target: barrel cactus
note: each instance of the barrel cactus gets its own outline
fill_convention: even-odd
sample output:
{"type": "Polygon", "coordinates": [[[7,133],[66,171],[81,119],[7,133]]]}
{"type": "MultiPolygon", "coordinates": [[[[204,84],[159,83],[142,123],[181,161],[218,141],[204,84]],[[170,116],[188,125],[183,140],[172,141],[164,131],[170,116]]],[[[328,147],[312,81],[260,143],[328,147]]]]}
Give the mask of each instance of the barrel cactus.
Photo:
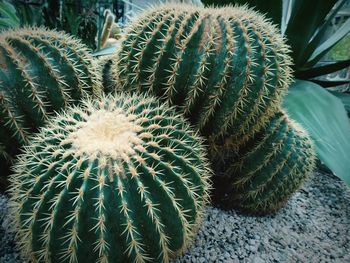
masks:
{"type": "Polygon", "coordinates": [[[265,213],[275,211],[283,205],[291,194],[295,192],[308,175],[312,172],[315,165],[315,155],[310,138],[304,129],[288,117],[285,112],[281,111],[276,113],[268,125],[253,138],[240,148],[239,152],[229,152],[229,145],[221,146],[227,150],[217,152],[215,159],[217,163],[218,171],[223,177],[217,178],[216,193],[220,203],[227,207],[235,206],[254,213],[265,213]]]}
{"type": "Polygon", "coordinates": [[[96,64],[83,44],[79,41],[63,33],[47,30],[43,28],[23,28],[0,32],[0,141],[0,145],[3,145],[5,154],[11,156],[15,153],[18,147],[28,142],[28,136],[39,127],[43,125],[51,113],[78,101],[84,97],[98,92],[100,78],[97,73],[96,64]]]}
{"type": "Polygon", "coordinates": [[[121,94],[116,96],[107,96],[95,101],[85,100],[80,107],[73,107],[54,118],[30,142],[14,167],[15,174],[11,177],[12,186],[10,190],[12,214],[21,247],[27,259],[36,262],[168,262],[169,257],[183,251],[193,236],[202,215],[204,207],[208,200],[209,178],[210,173],[201,139],[173,109],[164,104],[159,104],[154,98],[136,95],[132,96],[121,94]]]}
{"type": "Polygon", "coordinates": [[[123,90],[132,91],[148,92],[156,95],[178,107],[205,136],[220,138],[230,135],[234,141],[243,143],[268,122],[270,118],[279,108],[282,95],[287,88],[291,77],[289,50],[283,39],[276,28],[261,15],[245,7],[205,8],[186,5],[164,5],[150,11],[142,16],[134,23],[121,44],[120,50],[112,66],[113,75],[118,81],[123,90]]]}

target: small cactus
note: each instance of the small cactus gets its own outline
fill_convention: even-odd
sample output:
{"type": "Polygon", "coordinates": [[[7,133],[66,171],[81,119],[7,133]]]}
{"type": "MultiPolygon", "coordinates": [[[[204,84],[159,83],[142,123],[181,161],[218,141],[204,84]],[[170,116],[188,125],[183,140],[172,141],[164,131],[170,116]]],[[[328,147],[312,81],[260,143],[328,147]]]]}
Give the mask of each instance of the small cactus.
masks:
{"type": "Polygon", "coordinates": [[[221,195],[221,200],[217,200],[227,207],[235,206],[251,212],[260,214],[274,211],[281,207],[287,200],[289,196],[297,190],[301,184],[313,170],[315,165],[315,154],[313,149],[311,140],[306,132],[303,128],[288,117],[285,112],[281,111],[276,113],[267,126],[243,146],[242,146],[238,152],[230,152],[229,145],[222,146],[227,150],[217,152],[215,158],[217,167],[221,166],[222,170],[217,172],[224,177],[218,178],[216,190],[217,194],[221,195]]]}
{"type": "Polygon", "coordinates": [[[81,98],[98,92],[99,80],[95,63],[85,47],[77,40],[63,33],[47,30],[43,28],[26,28],[4,31],[0,32],[0,132],[1,136],[0,142],[6,146],[4,151],[8,155],[13,156],[19,146],[26,144],[31,133],[44,124],[50,114],[80,100],[81,98]]]}
{"type": "Polygon", "coordinates": [[[104,13],[105,19],[104,25],[102,31],[100,43],[100,48],[103,48],[106,44],[106,43],[109,38],[113,24],[114,24],[115,17],[111,12],[109,9],[106,9],[104,13]]]}
{"type": "Polygon", "coordinates": [[[283,39],[276,28],[261,15],[245,7],[203,8],[190,5],[165,5],[152,10],[140,17],[127,33],[112,67],[114,78],[118,80],[120,86],[123,90],[132,91],[150,92],[178,107],[200,131],[203,135],[215,138],[224,138],[228,135],[238,142],[243,143],[268,122],[271,117],[279,108],[282,95],[287,88],[291,77],[289,50],[283,39]]]}
{"type": "Polygon", "coordinates": [[[98,62],[100,66],[100,73],[102,77],[103,91],[106,94],[113,94],[115,91],[115,87],[116,81],[112,73],[113,57],[115,56],[111,55],[113,56],[102,56],[98,58],[98,62]]]}
{"type": "Polygon", "coordinates": [[[100,42],[100,48],[104,48],[105,47],[112,41],[112,42],[120,38],[120,29],[118,25],[113,21],[115,21],[115,17],[112,12],[108,9],[106,9],[104,13],[105,19],[104,25],[102,30],[100,42]]]}
{"type": "Polygon", "coordinates": [[[95,101],[85,100],[80,107],[72,107],[55,118],[32,139],[14,167],[15,174],[11,177],[12,186],[9,190],[13,217],[21,248],[27,259],[33,262],[114,262],[169,262],[169,257],[183,251],[194,234],[208,200],[209,178],[209,169],[205,156],[201,138],[194,133],[184,119],[175,113],[174,109],[158,103],[154,98],[136,95],[132,96],[120,94],[114,97],[108,96],[95,101]]]}

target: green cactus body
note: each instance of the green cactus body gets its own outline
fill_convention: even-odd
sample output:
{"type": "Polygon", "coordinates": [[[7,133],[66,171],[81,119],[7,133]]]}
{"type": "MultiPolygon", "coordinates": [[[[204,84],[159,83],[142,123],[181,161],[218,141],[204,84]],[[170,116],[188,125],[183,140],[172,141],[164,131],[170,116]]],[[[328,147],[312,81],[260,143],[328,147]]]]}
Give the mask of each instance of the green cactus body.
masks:
{"type": "Polygon", "coordinates": [[[273,117],[268,125],[238,151],[238,153],[220,152],[218,156],[214,157],[220,164],[228,163],[223,172],[225,179],[221,178],[222,182],[222,187],[217,187],[216,191],[221,191],[225,192],[225,196],[221,201],[227,205],[236,206],[255,213],[264,213],[274,211],[281,207],[292,193],[296,191],[304,180],[313,170],[315,163],[315,156],[311,141],[305,130],[292,120],[281,110],[273,117]]]}
{"type": "MultiPolygon", "coordinates": [[[[65,34],[40,28],[27,28],[0,32],[0,39],[0,130],[1,136],[0,143],[7,144],[7,140],[19,145],[27,144],[29,134],[34,131],[46,121],[51,113],[79,100],[83,97],[98,92],[99,80],[96,65],[84,46],[80,42],[65,34]]],[[[7,152],[12,155],[10,148],[6,147],[7,152]]]]}
{"type": "Polygon", "coordinates": [[[113,57],[116,55],[113,55],[109,56],[102,56],[98,58],[98,64],[100,65],[99,70],[100,68],[100,74],[102,77],[102,85],[104,94],[112,94],[115,92],[115,88],[116,80],[115,81],[114,76],[112,73],[113,57]]]}
{"type": "Polygon", "coordinates": [[[291,77],[289,50],[276,28],[257,13],[244,7],[205,8],[183,5],[165,5],[149,12],[143,16],[134,24],[126,35],[112,69],[115,77],[124,90],[133,91],[150,92],[177,106],[200,130],[203,135],[215,138],[229,136],[241,143],[248,140],[251,136],[267,123],[269,119],[279,108],[281,97],[287,87],[291,77]]]}
{"type": "Polygon", "coordinates": [[[81,108],[74,107],[52,119],[46,127],[30,142],[14,167],[15,174],[11,177],[12,186],[10,190],[12,213],[17,229],[21,251],[34,262],[123,262],[169,262],[169,256],[182,252],[194,234],[208,200],[209,178],[210,173],[201,139],[177,113],[166,105],[157,103],[154,98],[121,94],[115,97],[111,96],[92,101],[84,101],[81,108]]]}

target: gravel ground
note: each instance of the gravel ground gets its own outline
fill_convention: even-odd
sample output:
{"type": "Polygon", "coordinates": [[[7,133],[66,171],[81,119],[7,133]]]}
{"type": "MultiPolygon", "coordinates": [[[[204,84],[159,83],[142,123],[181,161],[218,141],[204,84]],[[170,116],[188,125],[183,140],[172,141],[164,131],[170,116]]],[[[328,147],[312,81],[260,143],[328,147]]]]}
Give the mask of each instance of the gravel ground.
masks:
{"type": "MultiPolygon", "coordinates": [[[[262,217],[247,216],[235,211],[225,211],[212,207],[208,207],[208,213],[193,244],[185,255],[172,261],[172,263],[191,262],[195,263],[208,262],[223,262],[227,263],[244,262],[260,263],[275,262],[308,262],[312,263],[331,262],[350,262],[350,190],[338,179],[331,175],[317,173],[307,181],[303,188],[290,199],[286,206],[274,215],[262,217]]],[[[17,263],[22,262],[19,257],[18,252],[14,250],[13,236],[5,230],[10,223],[6,215],[6,196],[0,196],[0,263],[17,263]]]]}

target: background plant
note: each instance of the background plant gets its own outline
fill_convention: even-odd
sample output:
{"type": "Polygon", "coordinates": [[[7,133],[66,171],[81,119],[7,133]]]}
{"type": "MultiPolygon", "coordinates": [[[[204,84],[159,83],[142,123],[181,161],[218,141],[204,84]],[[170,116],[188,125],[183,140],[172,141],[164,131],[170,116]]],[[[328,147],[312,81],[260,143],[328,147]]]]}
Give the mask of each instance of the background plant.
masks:
{"type": "Polygon", "coordinates": [[[31,1],[23,0],[9,1],[16,9],[16,13],[22,26],[34,26],[45,26],[52,29],[64,30],[64,31],[80,38],[88,46],[93,49],[99,49],[98,45],[103,23],[103,15],[104,9],[109,8],[113,10],[115,7],[112,0],[106,0],[102,1],[94,0],[32,0],[31,1]]]}
{"type": "Polygon", "coordinates": [[[20,21],[16,13],[16,10],[13,5],[6,1],[1,0],[3,1],[0,1],[0,29],[5,28],[11,27],[15,27],[19,26],[20,22],[20,21]]]}

